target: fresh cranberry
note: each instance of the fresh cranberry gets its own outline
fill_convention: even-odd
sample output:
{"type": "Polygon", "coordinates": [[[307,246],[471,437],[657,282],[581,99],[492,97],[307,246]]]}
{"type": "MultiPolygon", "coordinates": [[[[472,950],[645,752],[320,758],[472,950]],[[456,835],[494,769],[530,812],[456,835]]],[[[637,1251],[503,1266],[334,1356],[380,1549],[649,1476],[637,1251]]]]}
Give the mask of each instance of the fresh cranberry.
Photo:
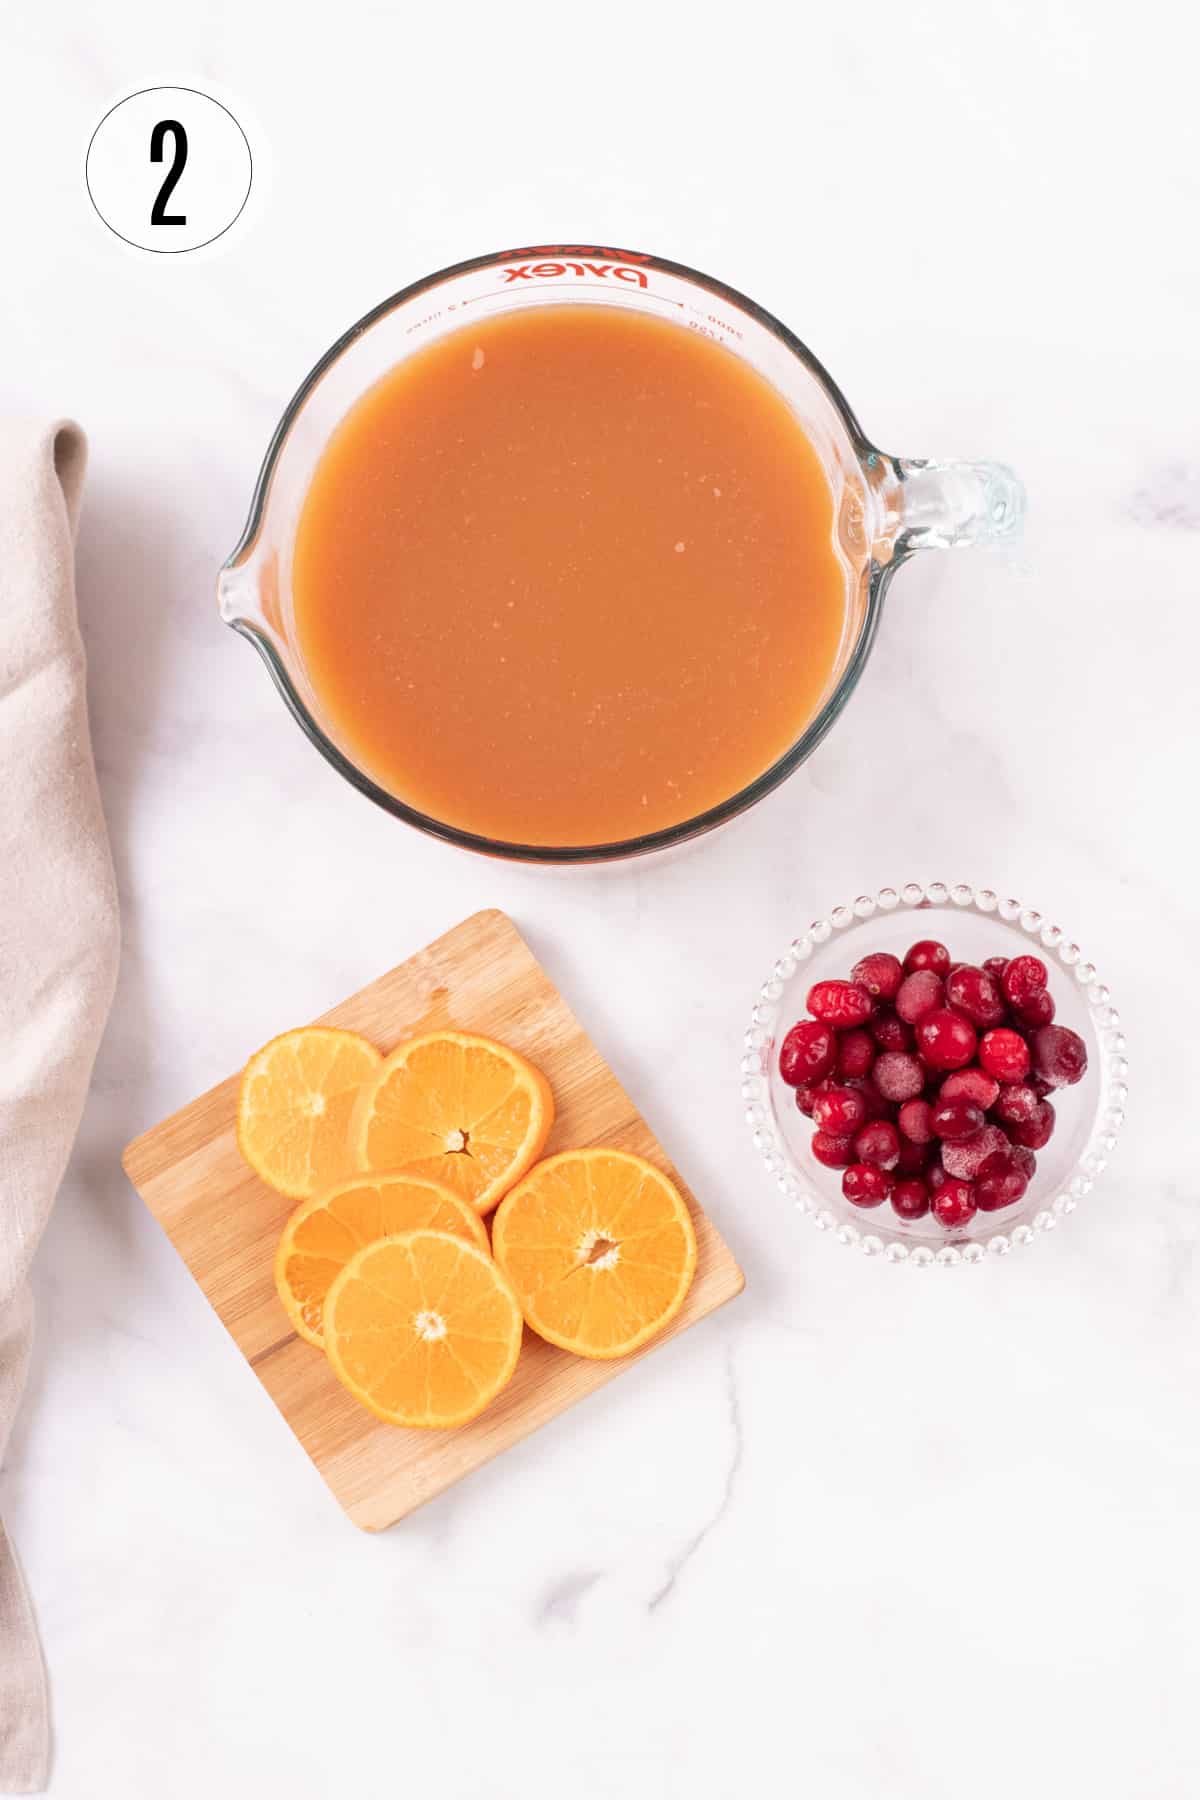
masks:
{"type": "Polygon", "coordinates": [[[831,1084],[816,1095],[812,1116],[818,1129],[836,1136],[851,1136],[866,1121],[867,1110],[863,1095],[847,1087],[831,1084]]]}
{"type": "Polygon", "coordinates": [[[939,976],[944,977],[951,967],[951,959],[948,950],[944,945],[934,940],[920,940],[911,946],[904,960],[904,971],[909,974],[921,970],[928,970],[939,976]]]}
{"type": "Polygon", "coordinates": [[[890,1195],[894,1185],[892,1174],[873,1166],[863,1163],[856,1163],[845,1169],[842,1179],[842,1190],[845,1198],[855,1205],[864,1208],[878,1206],[890,1195]]]}
{"type": "Polygon", "coordinates": [[[946,983],[946,998],[949,1005],[962,1013],[981,1029],[987,1029],[1001,1024],[1005,1016],[1005,1008],[999,987],[989,973],[971,965],[963,965],[950,973],[946,983]]]}
{"type": "Polygon", "coordinates": [[[911,1141],[919,1145],[929,1144],[933,1137],[933,1106],[923,1098],[912,1098],[900,1106],[898,1122],[901,1133],[911,1141]]]}
{"type": "Polygon", "coordinates": [[[855,1158],[859,1161],[889,1171],[896,1168],[899,1157],[900,1139],[895,1125],[885,1120],[867,1122],[859,1131],[854,1139],[853,1145],[855,1158]]]}
{"type": "Polygon", "coordinates": [[[815,1100],[819,1091],[818,1084],[800,1083],[793,1089],[796,1106],[802,1114],[811,1117],[815,1100]]]}
{"type": "Polygon", "coordinates": [[[1008,959],[1001,956],[994,956],[984,960],[982,967],[998,984],[1002,984],[1002,979],[1008,963],[1008,959]]]}
{"type": "Polygon", "coordinates": [[[901,1137],[896,1167],[897,1174],[908,1177],[924,1173],[933,1153],[930,1144],[916,1143],[905,1137],[901,1137]]]}
{"type": "Polygon", "coordinates": [[[866,1121],[893,1117],[894,1111],[893,1105],[883,1097],[875,1085],[872,1074],[864,1077],[848,1077],[840,1084],[860,1095],[866,1109],[866,1121]]]}
{"type": "Polygon", "coordinates": [[[851,981],[862,987],[876,1000],[890,1001],[894,999],[903,978],[903,970],[898,958],[889,953],[877,952],[863,957],[851,970],[851,981]]]}
{"type": "Polygon", "coordinates": [[[837,1050],[837,1043],[833,1032],[827,1025],[811,1020],[804,1020],[794,1025],[784,1038],[779,1055],[780,1074],[785,1083],[794,1087],[805,1082],[818,1082],[833,1069],[837,1050]]]}
{"type": "Polygon", "coordinates": [[[990,1212],[1014,1204],[1024,1196],[1028,1185],[1027,1178],[1017,1166],[1011,1152],[994,1152],[983,1161],[975,1185],[975,1197],[979,1209],[990,1212]]]}
{"type": "Polygon", "coordinates": [[[892,1051],[910,1051],[915,1043],[915,1034],[912,1027],[902,1021],[891,1007],[880,1007],[870,1023],[870,1030],[875,1041],[881,1050],[892,1051]]]}
{"type": "Polygon", "coordinates": [[[967,1225],[977,1210],[973,1186],[968,1180],[952,1179],[947,1180],[934,1195],[931,1204],[932,1213],[946,1229],[956,1229],[967,1225]]]}
{"type": "Polygon", "coordinates": [[[839,1077],[868,1075],[877,1054],[877,1046],[870,1032],[863,1028],[855,1028],[840,1035],[837,1047],[836,1073],[839,1077]]]}
{"type": "Polygon", "coordinates": [[[1018,1083],[1023,1081],[1030,1069],[1030,1052],[1026,1041],[1014,1029],[1003,1027],[986,1033],[979,1044],[979,1061],[984,1070],[1002,1083],[1018,1083]]]}
{"type": "Polygon", "coordinates": [[[854,1159],[854,1140],[850,1135],[840,1136],[824,1130],[817,1130],[814,1134],[811,1143],[812,1154],[823,1166],[834,1169],[843,1169],[849,1166],[854,1159]]]}
{"type": "Polygon", "coordinates": [[[965,1099],[986,1112],[994,1105],[1000,1091],[998,1082],[976,1066],[970,1066],[950,1073],[940,1084],[939,1095],[940,1100],[965,1099]]]}
{"type": "Polygon", "coordinates": [[[1056,1123],[1055,1109],[1049,1100],[1038,1101],[1037,1109],[1029,1119],[1010,1126],[1009,1131],[1015,1143],[1033,1151],[1042,1149],[1053,1134],[1056,1123]]]}
{"type": "Polygon", "coordinates": [[[1024,1028],[1035,1029],[1053,1021],[1056,1011],[1055,1001],[1047,988],[1035,993],[1014,1009],[1017,1017],[1024,1028]]]}
{"type": "Polygon", "coordinates": [[[1007,1124],[1023,1123],[1033,1116],[1040,1098],[1031,1086],[1019,1083],[1007,1085],[1000,1089],[993,1108],[996,1118],[1007,1124]]]}
{"type": "Polygon", "coordinates": [[[807,1004],[809,1012],[822,1023],[838,1030],[846,1030],[865,1024],[874,1009],[874,1001],[864,988],[843,980],[825,980],[815,984],[808,993],[807,1004]]]}
{"type": "Polygon", "coordinates": [[[914,1025],[922,1018],[945,1003],[945,989],[942,980],[930,970],[920,970],[905,977],[896,996],[895,1005],[899,1018],[905,1022],[914,1025]]]}
{"type": "Polygon", "coordinates": [[[1003,994],[1010,1006],[1017,1010],[1035,993],[1042,991],[1047,985],[1048,974],[1046,966],[1040,958],[1030,955],[1021,955],[1014,958],[1008,963],[1001,980],[1003,994]]]}
{"type": "Polygon", "coordinates": [[[974,1026],[959,1014],[946,1009],[940,1009],[926,1015],[917,1027],[917,1039],[921,1056],[931,1068],[942,1070],[958,1069],[969,1063],[975,1055],[977,1036],[974,1026]]]}
{"type": "Polygon", "coordinates": [[[1033,1038],[1033,1059],[1037,1074],[1053,1088],[1073,1085],[1081,1080],[1088,1066],[1087,1050],[1083,1038],[1069,1028],[1049,1023],[1037,1030],[1033,1038]]]}
{"type": "Polygon", "coordinates": [[[912,1178],[897,1182],[891,1193],[891,1203],[894,1210],[901,1218],[910,1220],[922,1217],[929,1211],[930,1202],[928,1189],[924,1181],[918,1178],[912,1178]]]}
{"type": "Polygon", "coordinates": [[[1036,1155],[1028,1147],[1013,1143],[1009,1149],[1015,1166],[1024,1175],[1027,1182],[1031,1182],[1037,1167],[1036,1155]]]}
{"type": "Polygon", "coordinates": [[[906,1052],[886,1051],[879,1056],[872,1070],[872,1078],[880,1095],[890,1102],[901,1103],[920,1094],[924,1085],[924,1072],[916,1056],[906,1052]]]}
{"type": "Polygon", "coordinates": [[[995,1152],[1008,1150],[1009,1142],[1004,1132],[994,1125],[987,1124],[972,1137],[961,1142],[942,1141],[941,1159],[948,1176],[959,1179],[973,1181],[986,1158],[995,1152]]]}
{"type": "Polygon", "coordinates": [[[933,1112],[932,1125],[935,1135],[945,1141],[960,1142],[973,1137],[984,1127],[985,1119],[983,1111],[965,1098],[952,1099],[940,1102],[933,1112]]]}

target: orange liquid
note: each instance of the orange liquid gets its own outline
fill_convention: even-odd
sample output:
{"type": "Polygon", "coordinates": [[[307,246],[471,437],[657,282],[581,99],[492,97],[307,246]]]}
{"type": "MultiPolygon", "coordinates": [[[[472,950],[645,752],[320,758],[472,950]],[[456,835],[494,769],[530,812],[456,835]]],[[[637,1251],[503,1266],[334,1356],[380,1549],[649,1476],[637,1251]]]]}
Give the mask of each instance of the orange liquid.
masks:
{"type": "Polygon", "coordinates": [[[457,330],[401,363],[355,404],[324,450],[301,513],[292,570],[298,646],[328,728],[352,760],[393,795],[440,821],[505,842],[563,846],[613,843],[683,822],[741,791],[789,749],[821,703],[838,653],[846,610],[847,574],[834,548],[833,495],[817,455],[783,398],[733,354],[694,331],[625,309],[547,304],[457,330]]]}

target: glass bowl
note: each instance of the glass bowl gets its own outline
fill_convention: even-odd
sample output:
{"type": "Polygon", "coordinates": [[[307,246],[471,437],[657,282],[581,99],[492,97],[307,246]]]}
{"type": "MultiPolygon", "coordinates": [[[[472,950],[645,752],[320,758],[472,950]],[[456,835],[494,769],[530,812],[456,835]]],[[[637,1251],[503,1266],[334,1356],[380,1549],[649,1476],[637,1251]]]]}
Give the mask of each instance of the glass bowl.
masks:
{"type": "Polygon", "coordinates": [[[741,1091],[754,1144],[783,1197],[844,1243],[894,1262],[947,1265],[980,1262],[989,1253],[998,1257],[1054,1228],[1092,1187],[1115,1146],[1127,1100],[1126,1044],[1109,991],[1068,933],[1039,912],[989,890],[935,882],[884,889],[835,908],[789,944],[760,990],[745,1039],[741,1091]],[[979,1212],[966,1228],[949,1233],[931,1217],[905,1222],[887,1205],[869,1210],[853,1207],[841,1194],[841,1172],[824,1168],[811,1154],[812,1121],[800,1113],[776,1066],[778,1045],[793,1023],[806,1016],[806,994],[817,980],[848,977],[853,964],[868,951],[883,950],[902,957],[913,940],[926,937],[945,941],[954,958],[980,963],[989,956],[1036,951],[1048,963],[1057,1021],[1079,1032],[1088,1047],[1088,1069],[1081,1083],[1052,1095],[1058,1119],[1054,1137],[1038,1155],[1037,1171],[1023,1200],[999,1213],[979,1212]]]}

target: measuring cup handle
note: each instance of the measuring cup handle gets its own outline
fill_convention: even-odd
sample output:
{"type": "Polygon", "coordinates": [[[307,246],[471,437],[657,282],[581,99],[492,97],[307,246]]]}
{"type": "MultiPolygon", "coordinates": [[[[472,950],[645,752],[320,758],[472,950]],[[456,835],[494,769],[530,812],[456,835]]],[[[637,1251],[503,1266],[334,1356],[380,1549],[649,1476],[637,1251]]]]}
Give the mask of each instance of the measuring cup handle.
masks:
{"type": "Polygon", "coordinates": [[[1025,493],[1015,474],[1006,465],[980,462],[897,459],[889,459],[888,477],[883,484],[884,530],[882,537],[892,560],[923,548],[952,549],[971,546],[1012,544],[1020,535],[1025,511],[1025,493]]]}

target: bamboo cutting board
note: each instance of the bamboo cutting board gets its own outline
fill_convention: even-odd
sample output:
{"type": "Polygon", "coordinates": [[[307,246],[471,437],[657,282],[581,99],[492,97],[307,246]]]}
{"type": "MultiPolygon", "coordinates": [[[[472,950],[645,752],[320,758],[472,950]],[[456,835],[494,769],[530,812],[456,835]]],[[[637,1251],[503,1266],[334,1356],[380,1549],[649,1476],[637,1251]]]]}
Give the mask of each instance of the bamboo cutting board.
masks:
{"type": "Polygon", "coordinates": [[[235,1075],[129,1145],[122,1162],[147,1206],[167,1233],[220,1318],[350,1519],[367,1531],[388,1527],[739,1293],[745,1282],[740,1268],[650,1130],[508,918],[496,910],[469,918],[415,956],[332,1010],[319,1022],[358,1031],[385,1051],[424,1031],[450,1027],[496,1037],[533,1061],[550,1080],[558,1113],[546,1151],[607,1144],[641,1154],[671,1174],[691,1208],[699,1247],[695,1279],[681,1312],[661,1336],[619,1363],[586,1361],[550,1346],[527,1329],[519,1365],[509,1386],[477,1420],[454,1431],[408,1430],[379,1422],[345,1393],[321,1353],[293,1333],[273,1287],[273,1259],[282,1228],[294,1204],[265,1186],[242,1160],[234,1140],[239,1075],[235,1075]]]}

